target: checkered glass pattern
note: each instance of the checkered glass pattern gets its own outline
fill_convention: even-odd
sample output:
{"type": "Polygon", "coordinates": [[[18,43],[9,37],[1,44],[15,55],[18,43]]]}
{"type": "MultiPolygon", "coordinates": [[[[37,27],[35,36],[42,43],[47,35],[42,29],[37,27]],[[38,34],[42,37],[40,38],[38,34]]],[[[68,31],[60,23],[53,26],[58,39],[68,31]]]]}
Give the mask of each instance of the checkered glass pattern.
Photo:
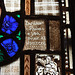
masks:
{"type": "Polygon", "coordinates": [[[59,4],[58,0],[35,0],[35,15],[46,15],[59,16],[59,4]]]}
{"type": "Polygon", "coordinates": [[[4,0],[4,4],[5,4],[6,11],[11,12],[19,11],[21,7],[20,8],[20,4],[21,0],[4,0]]]}

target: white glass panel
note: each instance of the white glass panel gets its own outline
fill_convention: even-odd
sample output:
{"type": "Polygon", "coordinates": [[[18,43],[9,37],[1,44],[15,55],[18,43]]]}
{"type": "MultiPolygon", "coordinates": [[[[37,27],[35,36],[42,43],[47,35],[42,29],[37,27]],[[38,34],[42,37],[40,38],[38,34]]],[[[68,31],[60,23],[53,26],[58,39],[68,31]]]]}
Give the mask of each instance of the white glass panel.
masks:
{"type": "Polygon", "coordinates": [[[20,75],[20,59],[18,59],[18,60],[8,65],[1,67],[1,75],[20,75]]]}
{"type": "Polygon", "coordinates": [[[4,0],[4,4],[5,4],[6,11],[11,12],[19,11],[20,9],[20,4],[21,0],[4,0]]]}
{"type": "Polygon", "coordinates": [[[69,13],[69,11],[66,11],[66,24],[70,24],[69,13]]]}
{"type": "Polygon", "coordinates": [[[66,7],[69,7],[69,4],[68,0],[65,0],[66,4],[66,7]]]}
{"type": "Polygon", "coordinates": [[[61,60],[59,55],[55,55],[45,54],[36,54],[35,59],[35,75],[61,75],[61,60]]]}
{"type": "Polygon", "coordinates": [[[56,0],[35,0],[35,15],[52,15],[56,16],[57,15],[58,17],[59,13],[59,2],[56,0]]]}

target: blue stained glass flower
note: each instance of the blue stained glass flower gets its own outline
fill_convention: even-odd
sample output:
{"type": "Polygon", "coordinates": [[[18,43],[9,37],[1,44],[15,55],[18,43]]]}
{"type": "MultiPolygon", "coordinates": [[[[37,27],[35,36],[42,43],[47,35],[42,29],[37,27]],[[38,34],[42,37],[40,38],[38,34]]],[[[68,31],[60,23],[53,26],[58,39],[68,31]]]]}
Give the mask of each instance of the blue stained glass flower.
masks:
{"type": "Polygon", "coordinates": [[[10,34],[15,31],[16,31],[16,30],[18,26],[18,22],[16,22],[16,20],[11,16],[6,15],[3,21],[2,28],[1,29],[2,31],[8,33],[6,34],[10,34]]]}
{"type": "Polygon", "coordinates": [[[8,55],[11,57],[13,57],[15,55],[19,48],[17,44],[14,40],[10,38],[11,39],[8,39],[4,40],[1,44],[5,49],[6,50],[8,55]]]}

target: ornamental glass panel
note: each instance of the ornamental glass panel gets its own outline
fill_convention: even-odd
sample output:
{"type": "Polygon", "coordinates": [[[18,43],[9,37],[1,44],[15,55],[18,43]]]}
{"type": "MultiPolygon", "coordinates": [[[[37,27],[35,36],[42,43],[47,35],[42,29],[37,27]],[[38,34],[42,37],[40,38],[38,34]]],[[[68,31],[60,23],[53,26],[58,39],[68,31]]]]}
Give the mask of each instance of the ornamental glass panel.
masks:
{"type": "Polygon", "coordinates": [[[35,59],[35,75],[56,75],[54,74],[58,75],[61,75],[61,59],[59,55],[55,55],[47,54],[36,54],[35,59]]]}
{"type": "Polygon", "coordinates": [[[30,75],[30,55],[25,55],[24,58],[24,75],[30,75]]]}
{"type": "Polygon", "coordinates": [[[25,0],[25,15],[30,15],[30,10],[31,10],[30,6],[31,2],[30,4],[31,0],[25,0]]]}

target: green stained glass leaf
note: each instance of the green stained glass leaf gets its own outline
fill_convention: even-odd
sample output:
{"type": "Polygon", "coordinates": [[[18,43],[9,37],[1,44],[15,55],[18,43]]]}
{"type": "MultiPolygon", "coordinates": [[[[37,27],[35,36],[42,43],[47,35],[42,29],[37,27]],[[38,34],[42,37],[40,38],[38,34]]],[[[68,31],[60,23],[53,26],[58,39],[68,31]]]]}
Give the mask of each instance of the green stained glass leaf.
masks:
{"type": "Polygon", "coordinates": [[[20,30],[16,37],[17,38],[19,39],[17,40],[21,40],[20,34],[21,36],[21,32],[20,30]]]}
{"type": "Polygon", "coordinates": [[[3,55],[4,55],[0,49],[0,56],[3,55]]]}
{"type": "Polygon", "coordinates": [[[20,36],[21,35],[21,31],[18,31],[20,32],[16,35],[20,36]]]}
{"type": "Polygon", "coordinates": [[[17,40],[21,40],[21,37],[17,36],[15,37],[19,39],[17,40]]]}
{"type": "Polygon", "coordinates": [[[18,18],[20,18],[20,15],[17,15],[18,18]]]}
{"type": "Polygon", "coordinates": [[[1,63],[4,59],[3,56],[0,56],[0,61],[1,63]]]}
{"type": "Polygon", "coordinates": [[[5,37],[2,35],[0,35],[0,38],[5,37]]]}
{"type": "Polygon", "coordinates": [[[3,55],[4,55],[0,49],[0,62],[2,62],[4,60],[3,55]]]}

